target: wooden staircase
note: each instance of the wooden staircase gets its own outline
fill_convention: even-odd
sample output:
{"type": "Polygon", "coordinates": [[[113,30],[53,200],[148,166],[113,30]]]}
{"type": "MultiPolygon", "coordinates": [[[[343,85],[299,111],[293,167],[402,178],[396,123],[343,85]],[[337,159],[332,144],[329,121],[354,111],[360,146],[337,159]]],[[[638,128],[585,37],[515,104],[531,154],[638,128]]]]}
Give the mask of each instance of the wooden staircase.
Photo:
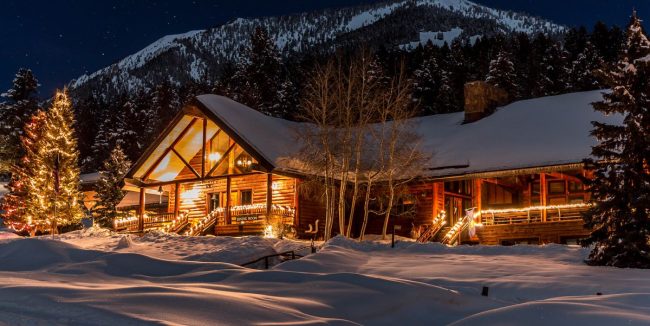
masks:
{"type": "Polygon", "coordinates": [[[433,221],[432,224],[428,226],[426,230],[418,237],[417,242],[423,243],[431,241],[443,228],[446,225],[445,214],[443,210],[433,221]]]}

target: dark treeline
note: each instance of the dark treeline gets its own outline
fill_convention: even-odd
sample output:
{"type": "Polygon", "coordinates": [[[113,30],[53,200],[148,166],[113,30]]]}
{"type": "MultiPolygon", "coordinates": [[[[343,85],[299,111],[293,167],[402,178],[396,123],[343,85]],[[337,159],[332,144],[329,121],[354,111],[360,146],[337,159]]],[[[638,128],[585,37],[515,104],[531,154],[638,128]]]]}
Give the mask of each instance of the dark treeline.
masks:
{"type": "MultiPolygon", "coordinates": [[[[574,28],[559,36],[531,35],[521,33],[476,39],[472,45],[466,38],[439,47],[428,43],[406,51],[397,47],[375,46],[370,48],[377,77],[391,79],[403,62],[413,86],[413,101],[419,103],[419,115],[425,115],[461,111],[463,103],[463,86],[468,81],[485,80],[506,90],[514,100],[596,89],[601,87],[594,71],[617,60],[624,34],[618,27],[609,27],[599,21],[590,32],[584,27],[574,28]]],[[[343,45],[335,51],[315,50],[283,55],[263,29],[259,28],[252,33],[250,45],[242,50],[240,60],[219,64],[218,78],[206,78],[201,82],[180,85],[172,82],[163,82],[136,93],[107,97],[97,92],[80,96],[71,90],[76,116],[82,172],[96,171],[116,145],[120,145],[129,159],[135,161],[187,101],[197,94],[214,93],[227,96],[269,115],[289,119],[297,119],[307,78],[317,64],[322,64],[336,54],[344,59],[353,57],[361,46],[343,45]]],[[[9,101],[1,105],[11,106],[9,101]]]]}

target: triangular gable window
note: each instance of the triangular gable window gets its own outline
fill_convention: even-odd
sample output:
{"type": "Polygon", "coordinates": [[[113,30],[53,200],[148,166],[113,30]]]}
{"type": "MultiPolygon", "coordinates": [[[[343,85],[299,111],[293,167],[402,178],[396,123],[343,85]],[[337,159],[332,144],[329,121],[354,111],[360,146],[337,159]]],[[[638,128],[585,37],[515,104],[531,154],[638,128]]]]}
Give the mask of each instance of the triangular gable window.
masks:
{"type": "Polygon", "coordinates": [[[208,119],[185,115],[152,152],[134,174],[135,177],[145,181],[158,181],[162,182],[178,180],[197,179],[204,177],[213,177],[221,175],[250,172],[259,163],[247,153],[223,130],[218,127],[215,123],[208,119]],[[202,155],[205,147],[205,157],[202,155]],[[204,146],[202,139],[206,140],[204,146]]]}

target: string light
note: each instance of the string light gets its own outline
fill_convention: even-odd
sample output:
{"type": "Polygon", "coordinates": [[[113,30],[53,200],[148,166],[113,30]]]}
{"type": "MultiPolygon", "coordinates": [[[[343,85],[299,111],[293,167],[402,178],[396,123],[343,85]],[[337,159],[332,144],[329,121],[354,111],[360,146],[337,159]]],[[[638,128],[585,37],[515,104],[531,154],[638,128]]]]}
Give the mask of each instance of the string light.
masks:
{"type": "Polygon", "coordinates": [[[577,203],[575,204],[552,205],[544,206],[533,206],[522,208],[495,209],[481,210],[478,214],[496,214],[518,212],[525,212],[541,210],[551,210],[558,209],[575,208],[579,208],[588,207],[592,205],[588,203],[577,203]]]}
{"type": "Polygon", "coordinates": [[[169,224],[162,228],[161,231],[167,233],[181,225],[187,222],[187,218],[188,212],[184,211],[180,212],[178,216],[169,224]]]}

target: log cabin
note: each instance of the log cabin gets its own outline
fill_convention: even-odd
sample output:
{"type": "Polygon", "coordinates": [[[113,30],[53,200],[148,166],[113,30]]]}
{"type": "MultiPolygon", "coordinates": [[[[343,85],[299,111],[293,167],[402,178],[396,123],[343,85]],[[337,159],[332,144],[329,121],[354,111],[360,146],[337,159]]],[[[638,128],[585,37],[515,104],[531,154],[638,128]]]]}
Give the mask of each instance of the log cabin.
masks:
{"type": "MultiPolygon", "coordinates": [[[[514,244],[573,243],[590,233],[583,226],[581,213],[588,208],[589,194],[581,180],[590,175],[581,162],[589,156],[595,141],[590,135],[591,121],[620,122],[620,117],[602,117],[589,104],[602,98],[602,91],[583,92],[507,103],[507,95],[482,82],[468,83],[465,89],[465,111],[414,118],[413,125],[422,140],[420,150],[430,156],[425,167],[408,187],[408,195],[401,198],[396,209],[405,212],[390,219],[398,234],[447,243],[514,244]]],[[[273,224],[290,225],[299,237],[308,237],[307,231],[317,229],[318,220],[322,224],[325,210],[321,202],[299,191],[306,174],[293,161],[300,146],[295,133],[306,124],[266,116],[259,112],[225,97],[214,95],[200,95],[183,109],[133,166],[124,178],[126,187],[139,190],[139,205],[130,217],[114,221],[117,230],[137,232],[153,228],[186,234],[244,235],[268,232],[273,229],[273,224]],[[147,192],[158,191],[169,199],[163,211],[147,211],[147,192]]],[[[382,221],[373,218],[367,230],[371,233],[379,232],[382,221]]]]}

